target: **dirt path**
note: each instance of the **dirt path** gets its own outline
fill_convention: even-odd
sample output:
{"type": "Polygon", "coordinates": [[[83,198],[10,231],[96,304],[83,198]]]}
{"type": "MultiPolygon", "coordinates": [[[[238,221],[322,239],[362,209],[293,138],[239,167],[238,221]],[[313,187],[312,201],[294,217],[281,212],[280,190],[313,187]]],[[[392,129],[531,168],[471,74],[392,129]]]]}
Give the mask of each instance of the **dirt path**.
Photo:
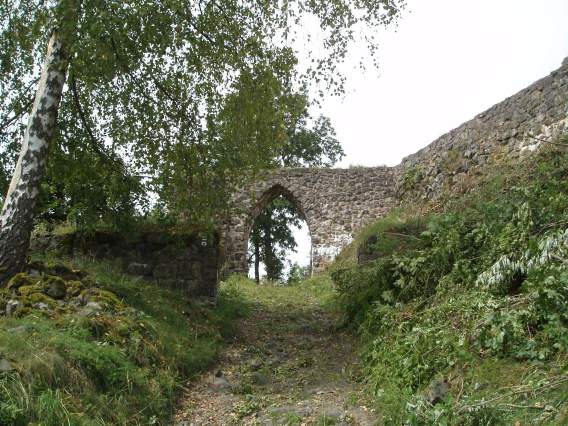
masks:
{"type": "Polygon", "coordinates": [[[227,346],[215,368],[188,385],[188,389],[176,418],[176,425],[376,425],[376,416],[366,405],[361,384],[357,383],[358,367],[355,363],[352,337],[336,329],[337,319],[333,312],[325,306],[326,294],[296,287],[259,287],[241,282],[237,289],[252,305],[250,315],[239,321],[237,337],[227,346]]]}

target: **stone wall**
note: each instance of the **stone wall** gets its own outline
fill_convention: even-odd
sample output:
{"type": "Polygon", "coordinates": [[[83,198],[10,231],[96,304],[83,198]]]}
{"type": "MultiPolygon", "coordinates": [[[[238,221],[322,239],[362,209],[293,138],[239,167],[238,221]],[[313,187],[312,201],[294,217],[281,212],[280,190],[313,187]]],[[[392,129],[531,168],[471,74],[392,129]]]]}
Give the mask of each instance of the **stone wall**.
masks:
{"type": "Polygon", "coordinates": [[[419,198],[431,200],[439,197],[454,186],[466,185],[470,175],[483,174],[483,169],[488,165],[507,159],[518,161],[561,132],[568,130],[568,57],[559,69],[482,113],[436,140],[421,150],[407,157],[396,167],[397,179],[397,196],[404,200],[419,198]]]}
{"type": "Polygon", "coordinates": [[[190,296],[215,297],[216,293],[220,263],[220,253],[218,237],[196,235],[174,235],[158,232],[149,232],[129,235],[127,239],[121,234],[106,232],[97,232],[91,235],[72,234],[61,236],[45,235],[32,238],[32,251],[58,251],[68,255],[80,254],[100,259],[106,259],[118,262],[125,272],[156,282],[161,285],[186,291],[190,296]]]}
{"type": "Polygon", "coordinates": [[[232,215],[226,220],[222,234],[226,264],[225,273],[234,272],[245,273],[248,269],[246,258],[248,239],[254,219],[273,199],[281,195],[293,202],[309,227],[312,243],[312,266],[316,272],[328,265],[344,246],[351,242],[356,232],[368,223],[385,214],[393,205],[394,174],[392,169],[383,166],[375,168],[323,169],[312,168],[282,169],[267,172],[248,188],[238,191],[233,198],[232,215]]]}

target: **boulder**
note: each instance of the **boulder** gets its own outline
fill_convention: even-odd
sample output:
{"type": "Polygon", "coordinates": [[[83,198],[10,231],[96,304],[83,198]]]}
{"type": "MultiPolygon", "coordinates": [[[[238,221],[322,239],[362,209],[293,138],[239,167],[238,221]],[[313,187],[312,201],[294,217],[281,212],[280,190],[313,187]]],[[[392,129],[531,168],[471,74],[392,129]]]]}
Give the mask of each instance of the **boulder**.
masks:
{"type": "Polygon", "coordinates": [[[34,308],[42,311],[47,310],[49,310],[49,305],[45,303],[41,302],[38,302],[33,305],[34,308]]]}
{"type": "Polygon", "coordinates": [[[18,311],[23,308],[23,304],[19,301],[17,300],[11,299],[7,301],[6,306],[6,315],[10,316],[15,314],[18,311]]]}
{"type": "Polygon", "coordinates": [[[43,288],[43,292],[50,297],[54,299],[62,299],[66,297],[67,291],[66,283],[61,278],[54,276],[48,276],[42,280],[43,288]]]}
{"type": "Polygon", "coordinates": [[[77,315],[81,317],[89,317],[97,315],[102,309],[102,307],[99,303],[95,302],[89,302],[79,311],[78,311],[77,315]]]}
{"type": "Polygon", "coordinates": [[[429,387],[426,395],[428,402],[433,405],[443,401],[449,392],[450,388],[449,382],[445,379],[439,379],[432,381],[429,387]]]}
{"type": "Polygon", "coordinates": [[[208,386],[213,389],[218,390],[223,390],[231,388],[231,386],[229,382],[225,377],[222,371],[217,371],[213,377],[208,381],[208,386]]]}
{"type": "Polygon", "coordinates": [[[15,275],[8,281],[7,288],[10,290],[14,290],[14,291],[23,286],[29,286],[33,284],[34,280],[27,273],[23,272],[15,275]]]}

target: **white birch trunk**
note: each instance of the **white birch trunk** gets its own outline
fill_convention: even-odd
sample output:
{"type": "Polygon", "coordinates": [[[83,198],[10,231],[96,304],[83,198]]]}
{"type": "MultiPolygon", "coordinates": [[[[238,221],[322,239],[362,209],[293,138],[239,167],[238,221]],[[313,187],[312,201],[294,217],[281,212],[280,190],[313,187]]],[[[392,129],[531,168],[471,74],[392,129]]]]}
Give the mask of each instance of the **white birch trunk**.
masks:
{"type": "Polygon", "coordinates": [[[48,146],[55,130],[57,115],[67,72],[68,62],[64,53],[63,44],[58,33],[54,32],[49,41],[48,48],[33,106],[17,164],[0,215],[0,284],[5,284],[6,279],[12,275],[22,270],[25,264],[33,225],[34,211],[44,172],[48,153],[48,146]]]}

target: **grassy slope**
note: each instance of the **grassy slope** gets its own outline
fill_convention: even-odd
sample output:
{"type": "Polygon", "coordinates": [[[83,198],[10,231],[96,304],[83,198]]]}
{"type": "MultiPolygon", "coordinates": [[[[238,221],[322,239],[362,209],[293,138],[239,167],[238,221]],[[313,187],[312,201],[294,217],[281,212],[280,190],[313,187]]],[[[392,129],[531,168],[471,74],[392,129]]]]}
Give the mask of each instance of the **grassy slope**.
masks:
{"type": "Polygon", "coordinates": [[[188,378],[210,364],[215,357],[223,339],[222,333],[230,333],[232,320],[246,309],[235,294],[221,293],[219,306],[213,308],[188,303],[183,294],[125,276],[110,264],[94,262],[83,259],[72,259],[65,262],[70,266],[89,272],[89,277],[96,287],[114,292],[120,300],[111,310],[104,310],[96,316],[83,317],[74,312],[63,309],[49,314],[32,309],[18,318],[0,317],[0,356],[11,363],[15,370],[0,375],[0,424],[77,425],[168,424],[181,385],[188,378]]]}
{"type": "Polygon", "coordinates": [[[568,190],[568,155],[565,151],[543,153],[522,167],[503,165],[474,192],[448,204],[445,210],[427,215],[415,215],[416,207],[395,212],[365,230],[358,241],[359,245],[372,235],[378,235],[378,240],[366,247],[367,253],[378,253],[380,258],[365,265],[355,265],[353,248],[347,250],[334,266],[333,278],[339,288],[346,323],[358,330],[365,345],[364,357],[369,385],[386,424],[517,424],[566,424],[568,420],[568,266],[568,190]],[[446,382],[450,390],[440,403],[430,404],[429,394],[446,382]]]}

